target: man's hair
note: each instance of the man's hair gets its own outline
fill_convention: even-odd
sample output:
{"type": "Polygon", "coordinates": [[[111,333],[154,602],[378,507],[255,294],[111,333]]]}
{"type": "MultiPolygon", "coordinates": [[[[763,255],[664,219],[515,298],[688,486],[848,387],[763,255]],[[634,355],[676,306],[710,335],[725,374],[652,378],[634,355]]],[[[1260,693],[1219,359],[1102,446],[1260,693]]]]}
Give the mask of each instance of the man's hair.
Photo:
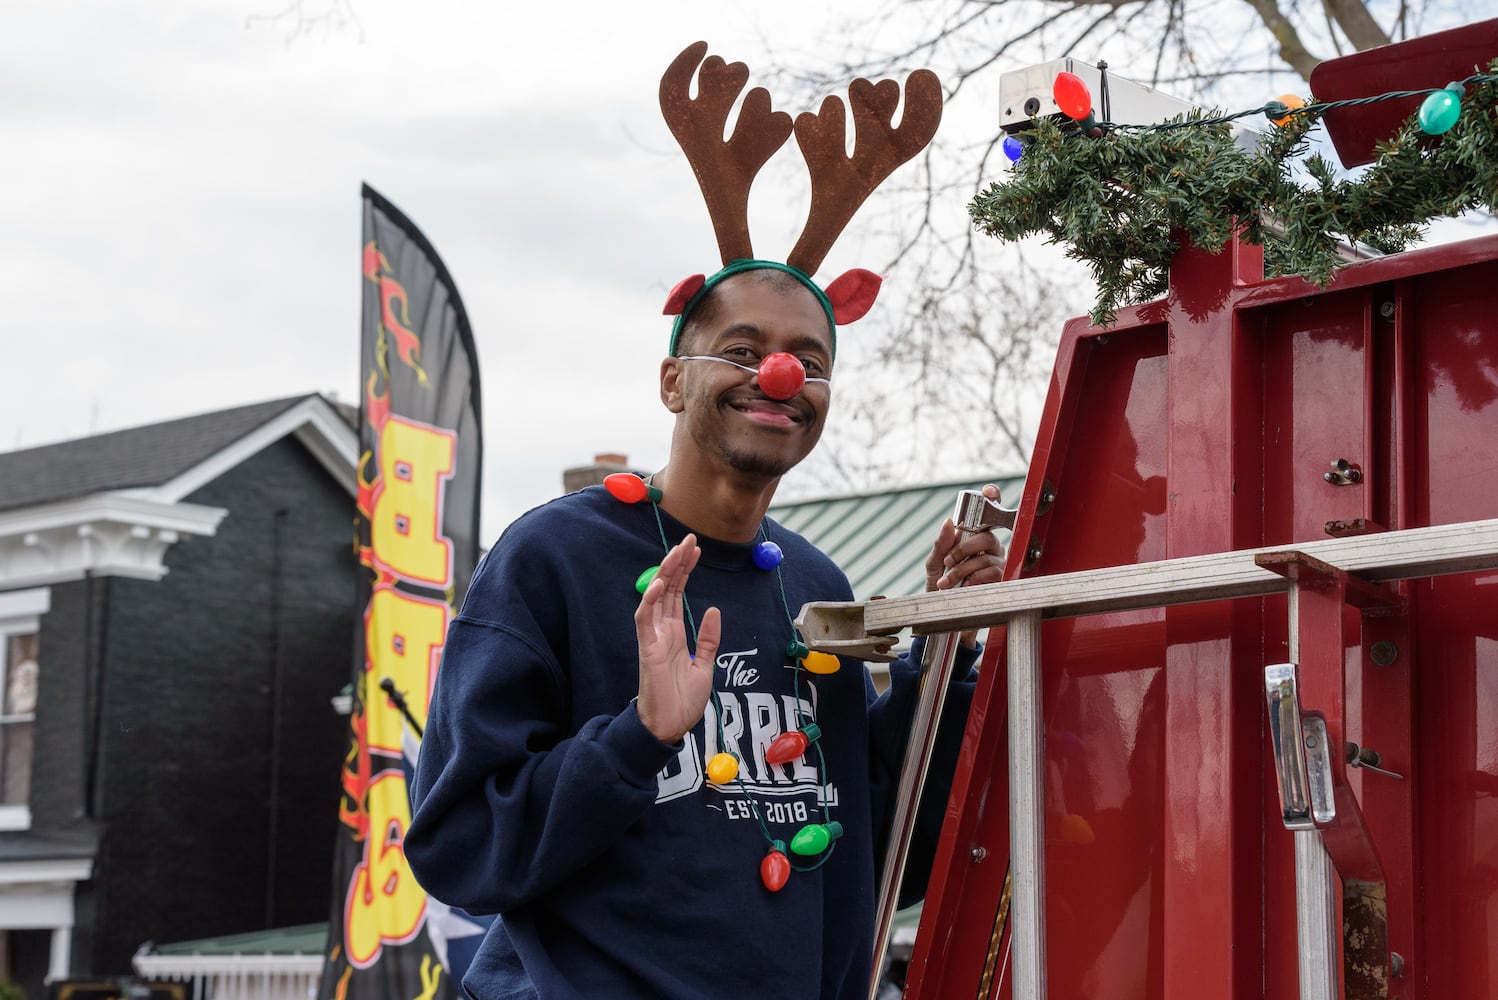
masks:
{"type": "MultiPolygon", "coordinates": [[[[701,300],[697,303],[684,323],[673,357],[695,353],[689,345],[701,329],[717,322],[720,305],[721,282],[708,290],[701,300]]],[[[797,291],[806,291],[805,287],[796,277],[783,271],[767,268],[760,268],[741,272],[733,280],[761,283],[783,294],[791,294],[797,291]]]]}

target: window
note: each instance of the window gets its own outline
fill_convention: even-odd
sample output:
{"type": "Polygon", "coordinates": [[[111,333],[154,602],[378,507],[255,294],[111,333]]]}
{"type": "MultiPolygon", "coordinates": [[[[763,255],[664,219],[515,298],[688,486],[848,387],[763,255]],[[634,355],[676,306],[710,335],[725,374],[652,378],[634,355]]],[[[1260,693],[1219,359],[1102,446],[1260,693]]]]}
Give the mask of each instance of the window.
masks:
{"type": "Polygon", "coordinates": [[[50,611],[50,591],[46,588],[0,592],[0,830],[22,830],[30,828],[31,820],[29,804],[39,686],[39,639],[41,618],[50,611]]]}
{"type": "Polygon", "coordinates": [[[3,669],[3,695],[0,699],[0,806],[26,806],[29,801],[30,781],[38,684],[38,633],[11,633],[5,637],[5,655],[0,665],[3,669]]]}

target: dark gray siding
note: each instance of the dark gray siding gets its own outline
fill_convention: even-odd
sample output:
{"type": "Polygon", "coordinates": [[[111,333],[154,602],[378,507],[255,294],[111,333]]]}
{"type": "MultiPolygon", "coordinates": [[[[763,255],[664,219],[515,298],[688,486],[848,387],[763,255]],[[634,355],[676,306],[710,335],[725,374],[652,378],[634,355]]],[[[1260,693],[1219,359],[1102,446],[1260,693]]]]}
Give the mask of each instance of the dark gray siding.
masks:
{"type": "Polygon", "coordinates": [[[230,509],[215,536],[177,543],[167,555],[168,576],[160,582],[112,580],[100,730],[99,815],[104,830],[96,869],[92,947],[76,961],[95,974],[128,973],[130,956],[145,940],[168,942],[326,919],[346,720],[336,714],[329,701],[350,678],[356,561],[351,549],[353,500],[300,445],[288,437],[187,498],[190,502],[230,509]]]}
{"type": "Polygon", "coordinates": [[[102,614],[109,583],[108,579],[93,579],[50,586],[50,611],[42,617],[39,649],[40,670],[30,799],[33,832],[41,835],[92,830],[84,805],[88,750],[86,737],[89,716],[95,706],[89,694],[95,688],[90,674],[98,659],[91,660],[87,651],[90,644],[97,653],[101,646],[102,614]]]}

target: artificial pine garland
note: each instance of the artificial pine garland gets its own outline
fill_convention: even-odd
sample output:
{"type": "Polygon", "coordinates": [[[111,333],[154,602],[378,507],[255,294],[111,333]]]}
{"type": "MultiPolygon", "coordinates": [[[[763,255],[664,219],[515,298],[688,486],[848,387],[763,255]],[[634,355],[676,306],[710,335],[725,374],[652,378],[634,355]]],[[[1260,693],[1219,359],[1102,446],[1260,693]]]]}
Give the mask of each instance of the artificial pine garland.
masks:
{"type": "Polygon", "coordinates": [[[1112,324],[1118,306],[1152,300],[1166,292],[1169,260],[1182,243],[1219,250],[1231,236],[1266,247],[1265,268],[1270,275],[1297,274],[1323,287],[1346,258],[1338,248],[1351,239],[1388,254],[1411,246],[1430,219],[1498,205],[1498,77],[1489,75],[1466,89],[1458,122],[1438,138],[1424,134],[1413,116],[1392,139],[1377,146],[1377,159],[1358,179],[1336,179],[1334,166],[1319,154],[1306,158],[1306,134],[1324,111],[1348,102],[1306,105],[1262,137],[1257,152],[1248,153],[1234,143],[1226,120],[1197,113],[1162,127],[1105,126],[1097,138],[1037,118],[1009,182],[991,184],[968,208],[979,231],[1012,241],[1039,232],[1068,246],[1067,255],[1087,263],[1099,289],[1090,319],[1099,326],[1112,324]],[[1304,185],[1291,178],[1293,167],[1302,161],[1311,182],[1304,185]]]}

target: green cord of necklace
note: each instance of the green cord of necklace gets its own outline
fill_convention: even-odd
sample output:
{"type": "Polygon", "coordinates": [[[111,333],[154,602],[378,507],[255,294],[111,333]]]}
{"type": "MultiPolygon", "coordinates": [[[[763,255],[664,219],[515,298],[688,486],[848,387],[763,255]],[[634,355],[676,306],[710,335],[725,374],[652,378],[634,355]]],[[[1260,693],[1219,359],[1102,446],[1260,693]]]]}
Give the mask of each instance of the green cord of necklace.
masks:
{"type": "MultiPolygon", "coordinates": [[[[813,741],[808,749],[815,750],[817,759],[818,799],[824,825],[830,822],[829,795],[825,757],[819,744],[813,741]]],[[[734,778],[767,842],[773,849],[778,842],[770,831],[740,769],[734,778]]],[[[795,627],[785,592],[783,577],[777,564],[775,571],[778,593],[793,638],[799,643],[802,639],[795,627]]],[[[787,859],[792,870],[805,873],[817,870],[829,861],[838,843],[834,839],[817,859],[809,864],[801,865],[787,859]]],[[[726,732],[723,725],[723,713],[718,692],[714,683],[711,693],[719,748],[727,746],[726,732]]],[[[804,730],[807,720],[802,709],[800,682],[803,671],[798,662],[794,675],[794,697],[798,728],[804,730]]],[[[683,612],[690,632],[694,652],[697,644],[697,631],[694,617],[683,592],[683,612]]],[[[664,549],[669,553],[671,546],[666,535],[658,503],[652,501],[651,506],[664,549]]],[[[759,532],[762,540],[769,541],[762,521],[759,532]]],[[[716,664],[711,667],[716,679],[716,664]]]]}

